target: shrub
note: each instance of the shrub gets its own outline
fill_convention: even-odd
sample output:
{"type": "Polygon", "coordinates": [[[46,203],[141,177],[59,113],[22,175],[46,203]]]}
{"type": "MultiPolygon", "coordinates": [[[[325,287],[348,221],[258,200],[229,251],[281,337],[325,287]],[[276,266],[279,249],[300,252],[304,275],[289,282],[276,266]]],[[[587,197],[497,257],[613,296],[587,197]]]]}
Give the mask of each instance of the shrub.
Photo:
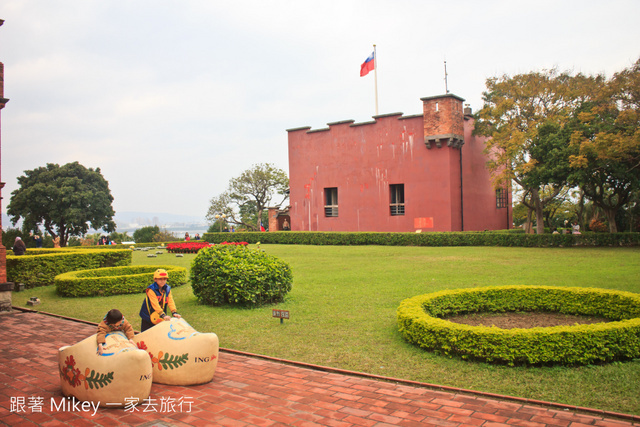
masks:
{"type": "Polygon", "coordinates": [[[22,283],[28,288],[51,285],[54,283],[54,279],[57,275],[71,271],[96,268],[130,265],[132,256],[131,250],[122,249],[118,250],[111,249],[107,250],[98,248],[93,250],[87,250],[71,248],[51,249],[29,249],[24,256],[6,255],[7,275],[7,280],[11,282],[22,283]]]}
{"type": "Polygon", "coordinates": [[[492,232],[433,232],[423,233],[393,232],[306,232],[298,231],[262,232],[205,233],[203,239],[214,244],[229,241],[270,244],[334,245],[376,245],[399,246],[496,246],[519,247],[560,247],[583,246],[640,246],[640,233],[601,233],[585,232],[580,235],[566,234],[525,234],[520,230],[508,230],[492,232]]]}
{"type": "Polygon", "coordinates": [[[406,340],[425,349],[451,356],[456,355],[469,359],[508,364],[552,364],[579,365],[614,361],[640,357],[640,295],[626,292],[587,288],[570,288],[539,286],[505,286],[443,291],[414,297],[403,301],[396,312],[399,329],[406,340]],[[448,315],[477,312],[508,312],[529,311],[556,312],[567,314],[600,316],[614,321],[608,323],[540,328],[506,330],[496,327],[472,326],[450,322],[442,318],[448,315]]]}
{"type": "Polygon", "coordinates": [[[177,237],[174,233],[164,230],[162,230],[154,235],[153,238],[153,242],[170,242],[174,241],[178,238],[177,237]]]}
{"type": "Polygon", "coordinates": [[[146,226],[135,230],[133,234],[133,238],[136,243],[153,242],[154,236],[160,232],[160,228],[156,225],[157,226],[146,226]]]}
{"type": "Polygon", "coordinates": [[[7,250],[8,255],[13,253],[11,251],[16,237],[21,237],[27,247],[35,247],[35,243],[31,246],[31,239],[27,238],[21,229],[10,227],[2,231],[2,243],[7,250]]]}
{"type": "Polygon", "coordinates": [[[607,232],[608,230],[608,226],[602,221],[596,218],[595,218],[591,220],[589,225],[589,229],[594,232],[607,232]]]}
{"type": "Polygon", "coordinates": [[[186,268],[175,266],[148,266],[129,266],[93,269],[69,272],[56,276],[55,281],[56,289],[59,294],[68,297],[93,296],[104,296],[124,294],[140,293],[154,281],[153,276],[155,271],[159,268],[166,269],[169,276],[168,284],[172,287],[178,286],[187,282],[186,268]]]}
{"type": "Polygon", "coordinates": [[[242,245],[218,245],[212,247],[201,249],[193,260],[191,268],[191,281],[194,295],[204,304],[221,305],[225,304],[245,306],[256,306],[283,301],[285,295],[292,289],[292,273],[288,264],[259,250],[249,249],[242,245]]]}

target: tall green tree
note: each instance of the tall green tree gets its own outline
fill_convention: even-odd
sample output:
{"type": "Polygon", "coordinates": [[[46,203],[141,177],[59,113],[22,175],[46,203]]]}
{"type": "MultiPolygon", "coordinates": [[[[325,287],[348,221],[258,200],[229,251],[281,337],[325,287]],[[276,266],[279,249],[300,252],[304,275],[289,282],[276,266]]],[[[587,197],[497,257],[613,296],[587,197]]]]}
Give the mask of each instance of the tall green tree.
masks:
{"type": "Polygon", "coordinates": [[[610,80],[599,83],[595,97],[587,102],[582,102],[579,109],[575,112],[572,127],[571,143],[576,152],[570,159],[573,172],[572,178],[590,200],[605,213],[609,226],[609,232],[618,232],[616,218],[619,211],[631,201],[640,191],[640,59],[631,67],[615,74],[610,80]]]}
{"type": "Polygon", "coordinates": [[[486,81],[487,90],[483,94],[484,106],[476,113],[475,134],[490,137],[486,143],[486,151],[490,159],[487,164],[493,175],[494,185],[510,187],[512,180],[522,187],[527,198],[526,202],[536,214],[536,231],[541,235],[544,231],[544,209],[560,192],[567,182],[569,171],[568,164],[570,135],[564,127],[581,99],[590,97],[590,82],[598,77],[573,76],[568,73],[559,73],[557,69],[497,78],[491,78],[486,81]],[[542,188],[549,185],[552,189],[543,194],[542,188]]]}
{"type": "Polygon", "coordinates": [[[211,224],[217,220],[216,215],[220,216],[224,214],[228,223],[243,226],[250,230],[259,230],[262,223],[263,213],[266,207],[279,207],[287,200],[289,181],[286,172],[270,164],[258,164],[245,171],[239,176],[230,180],[227,190],[218,196],[211,199],[206,218],[211,224]]]}
{"type": "Polygon", "coordinates": [[[23,221],[23,229],[36,230],[41,225],[54,238],[59,237],[61,246],[65,246],[71,236],[82,236],[88,231],[90,226],[94,229],[102,229],[108,232],[115,231],[116,226],[113,220],[114,211],[112,207],[113,198],[107,182],[102,175],[100,169],[87,168],[76,162],[61,166],[50,163],[45,167],[24,171],[24,175],[18,178],[19,188],[11,192],[11,200],[6,210],[14,226],[22,217],[23,221]]]}
{"type": "Polygon", "coordinates": [[[155,237],[160,233],[160,228],[156,225],[152,226],[146,226],[135,230],[133,234],[133,238],[136,243],[146,243],[155,241],[155,237]]]}

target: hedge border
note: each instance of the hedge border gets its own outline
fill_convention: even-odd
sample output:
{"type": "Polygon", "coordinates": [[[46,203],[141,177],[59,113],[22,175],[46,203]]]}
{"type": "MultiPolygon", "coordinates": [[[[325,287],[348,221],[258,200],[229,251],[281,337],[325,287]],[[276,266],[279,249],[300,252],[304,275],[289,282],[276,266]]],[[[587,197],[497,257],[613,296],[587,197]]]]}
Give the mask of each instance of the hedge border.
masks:
{"type": "Polygon", "coordinates": [[[6,255],[7,282],[22,283],[28,288],[52,285],[56,276],[70,271],[107,267],[126,266],[131,264],[132,254],[131,250],[124,249],[116,250],[112,249],[104,250],[81,251],[70,248],[59,248],[55,249],[29,249],[25,255],[6,255]]]}
{"type": "Polygon", "coordinates": [[[153,274],[159,268],[166,269],[169,276],[169,282],[172,287],[187,283],[187,270],[183,267],[168,265],[143,265],[141,266],[126,266],[92,269],[67,272],[56,276],[54,280],[57,292],[62,295],[68,297],[95,296],[105,296],[125,294],[140,293],[154,281],[153,274]]]}
{"type": "Polygon", "coordinates": [[[503,231],[471,232],[430,232],[420,233],[398,232],[317,232],[295,231],[260,232],[239,232],[205,233],[202,238],[210,243],[235,242],[245,241],[249,243],[319,245],[376,245],[399,246],[497,246],[520,247],[562,247],[585,246],[640,246],[640,233],[602,233],[586,232],[580,235],[566,234],[526,234],[513,229],[503,231]]]}
{"type": "Polygon", "coordinates": [[[640,295],[629,292],[599,289],[520,285],[476,288],[443,291],[416,296],[402,301],[397,310],[397,321],[400,333],[409,342],[427,350],[452,357],[513,365],[581,365],[631,359],[640,357],[640,295]],[[448,315],[476,312],[510,312],[515,311],[543,311],[579,315],[596,315],[613,320],[607,323],[523,329],[502,329],[497,327],[471,326],[448,321],[442,318],[448,315]]]}

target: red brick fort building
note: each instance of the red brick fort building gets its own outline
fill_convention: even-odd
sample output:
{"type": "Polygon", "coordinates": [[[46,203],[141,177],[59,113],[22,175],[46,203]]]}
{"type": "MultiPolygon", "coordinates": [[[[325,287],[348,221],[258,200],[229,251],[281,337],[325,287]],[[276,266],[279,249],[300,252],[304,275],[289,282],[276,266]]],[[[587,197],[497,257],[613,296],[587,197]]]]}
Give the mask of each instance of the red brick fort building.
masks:
{"type": "MultiPolygon", "coordinates": [[[[13,290],[13,283],[7,283],[6,266],[6,249],[2,244],[2,224],[0,219],[0,312],[7,312],[11,310],[11,290],[13,290]]],[[[4,65],[0,61],[0,112],[4,107],[9,100],[4,97],[4,65]]],[[[0,201],[2,200],[1,191],[4,186],[4,182],[0,182],[0,201]]],[[[0,25],[1,27],[5,20],[0,20],[0,25]]],[[[0,120],[0,136],[1,134],[1,118],[0,120]]],[[[0,153],[1,151],[1,142],[0,144],[0,153]]]]}
{"type": "Polygon", "coordinates": [[[290,193],[290,226],[293,231],[371,231],[386,232],[471,231],[509,229],[512,223],[510,188],[494,188],[486,163],[484,138],[471,135],[474,127],[470,108],[463,108],[464,99],[452,94],[440,96],[421,98],[424,113],[408,116],[398,113],[374,116],[372,121],[357,123],[352,120],[329,123],[327,128],[317,129],[302,127],[288,130],[290,193]]]}

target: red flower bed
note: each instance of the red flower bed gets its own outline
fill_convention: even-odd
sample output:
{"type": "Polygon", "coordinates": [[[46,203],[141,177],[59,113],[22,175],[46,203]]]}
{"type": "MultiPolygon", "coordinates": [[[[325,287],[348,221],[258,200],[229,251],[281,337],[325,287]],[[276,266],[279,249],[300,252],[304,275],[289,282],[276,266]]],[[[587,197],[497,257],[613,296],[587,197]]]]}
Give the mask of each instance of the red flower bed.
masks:
{"type": "MultiPolygon", "coordinates": [[[[197,253],[200,249],[213,246],[213,244],[206,242],[187,242],[183,243],[175,243],[167,244],[166,248],[169,253],[197,253]]],[[[222,245],[228,245],[245,246],[249,244],[246,242],[223,242],[222,245]]]]}
{"type": "Polygon", "coordinates": [[[197,253],[200,249],[212,246],[209,242],[186,242],[184,243],[175,243],[167,244],[167,251],[170,253],[197,253]]]}
{"type": "Polygon", "coordinates": [[[230,245],[241,246],[245,246],[249,244],[246,242],[226,242],[226,241],[220,244],[225,245],[230,245]]]}

